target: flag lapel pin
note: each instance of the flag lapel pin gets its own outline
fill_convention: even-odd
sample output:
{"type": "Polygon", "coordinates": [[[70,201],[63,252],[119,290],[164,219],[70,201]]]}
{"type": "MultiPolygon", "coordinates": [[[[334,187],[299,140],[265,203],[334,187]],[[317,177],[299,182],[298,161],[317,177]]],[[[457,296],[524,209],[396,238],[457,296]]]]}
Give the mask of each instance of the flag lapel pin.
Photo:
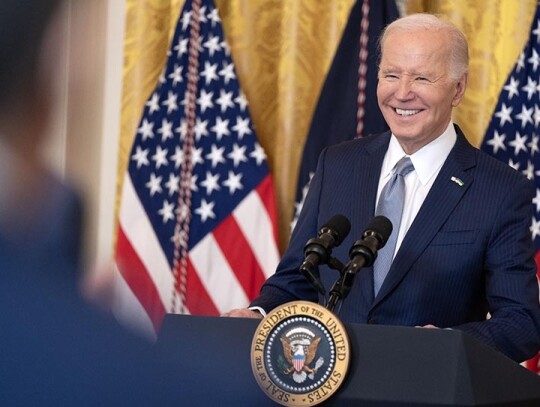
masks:
{"type": "Polygon", "coordinates": [[[461,187],[465,184],[464,183],[461,179],[454,176],[452,176],[450,180],[454,182],[461,187]]]}

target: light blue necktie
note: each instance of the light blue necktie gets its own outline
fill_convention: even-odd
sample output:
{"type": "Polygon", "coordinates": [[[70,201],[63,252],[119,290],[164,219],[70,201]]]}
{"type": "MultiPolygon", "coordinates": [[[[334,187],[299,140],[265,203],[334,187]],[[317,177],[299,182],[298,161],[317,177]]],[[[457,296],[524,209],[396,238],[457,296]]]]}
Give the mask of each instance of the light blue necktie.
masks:
{"type": "Polygon", "coordinates": [[[391,222],[393,226],[393,230],[385,246],[378,252],[378,256],[374,264],[374,292],[376,297],[387,275],[392,263],[401,221],[405,194],[405,184],[404,177],[415,168],[414,167],[409,157],[404,157],[396,164],[394,173],[382,190],[376,210],[374,215],[382,215],[387,217],[391,222]]]}

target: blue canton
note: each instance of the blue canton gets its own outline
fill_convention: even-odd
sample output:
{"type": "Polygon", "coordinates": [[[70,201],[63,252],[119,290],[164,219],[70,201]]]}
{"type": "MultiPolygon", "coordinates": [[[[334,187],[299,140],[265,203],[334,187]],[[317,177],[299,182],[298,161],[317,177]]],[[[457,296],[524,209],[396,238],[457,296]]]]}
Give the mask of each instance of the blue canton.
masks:
{"type": "Polygon", "coordinates": [[[533,28],[529,40],[519,57],[502,90],[494,113],[483,141],[481,149],[485,151],[526,175],[529,179],[534,181],[536,188],[536,195],[533,201],[535,210],[531,225],[531,231],[536,250],[540,250],[540,157],[539,153],[540,95],[540,8],[538,6],[533,22],[533,28]]]}
{"type": "MultiPolygon", "coordinates": [[[[196,116],[194,149],[192,153],[193,171],[191,187],[192,193],[192,217],[190,226],[189,247],[191,249],[233,211],[240,201],[268,175],[269,171],[264,151],[257,141],[249,114],[246,98],[241,91],[230,53],[225,40],[218,11],[210,0],[203,0],[201,10],[201,17],[199,55],[199,75],[196,103],[196,116]]],[[[173,261],[174,242],[173,238],[176,222],[180,176],[186,128],[184,109],[186,96],[191,9],[191,1],[187,0],[168,53],[167,63],[156,88],[145,104],[144,113],[139,125],[131,153],[128,171],[153,228],[171,265],[173,261]]]]}

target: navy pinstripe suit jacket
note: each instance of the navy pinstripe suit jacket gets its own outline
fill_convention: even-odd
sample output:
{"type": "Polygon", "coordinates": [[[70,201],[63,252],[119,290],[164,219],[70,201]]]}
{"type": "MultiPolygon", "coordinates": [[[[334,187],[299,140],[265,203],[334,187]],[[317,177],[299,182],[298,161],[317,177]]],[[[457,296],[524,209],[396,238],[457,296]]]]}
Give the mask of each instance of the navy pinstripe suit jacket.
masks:
{"type": "MultiPolygon", "coordinates": [[[[532,183],[520,173],[475,148],[469,144],[460,129],[456,125],[457,140],[419,212],[404,239],[378,295],[374,299],[372,267],[362,269],[356,277],[353,288],[339,310],[339,317],[346,322],[412,326],[432,324],[442,328],[449,327],[465,331],[517,361],[525,360],[540,350],[540,306],[534,254],[529,227],[531,221],[533,188],[532,183]],[[453,175],[463,181],[462,187],[450,179],[453,175]],[[488,311],[492,318],[486,320],[488,311]]],[[[317,293],[298,271],[305,243],[316,235],[321,225],[336,214],[343,214],[352,222],[351,232],[341,245],[333,250],[333,255],[343,262],[348,262],[348,250],[362,235],[364,229],[373,217],[380,170],[391,136],[387,133],[339,144],[325,149],[322,153],[301,214],[287,250],[275,274],[269,278],[252,304],[268,311],[285,302],[296,300],[318,301],[317,293]]],[[[320,277],[328,293],[340,273],[325,266],[319,266],[320,277]]]]}

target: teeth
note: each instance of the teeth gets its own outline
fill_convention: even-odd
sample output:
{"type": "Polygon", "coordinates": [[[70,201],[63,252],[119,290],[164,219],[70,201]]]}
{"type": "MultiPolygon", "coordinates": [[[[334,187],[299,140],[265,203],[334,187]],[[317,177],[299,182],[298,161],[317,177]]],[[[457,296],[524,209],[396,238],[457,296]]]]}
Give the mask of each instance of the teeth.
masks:
{"type": "Polygon", "coordinates": [[[415,114],[419,112],[421,110],[408,110],[396,108],[396,112],[400,115],[402,115],[406,116],[415,114]]]}

